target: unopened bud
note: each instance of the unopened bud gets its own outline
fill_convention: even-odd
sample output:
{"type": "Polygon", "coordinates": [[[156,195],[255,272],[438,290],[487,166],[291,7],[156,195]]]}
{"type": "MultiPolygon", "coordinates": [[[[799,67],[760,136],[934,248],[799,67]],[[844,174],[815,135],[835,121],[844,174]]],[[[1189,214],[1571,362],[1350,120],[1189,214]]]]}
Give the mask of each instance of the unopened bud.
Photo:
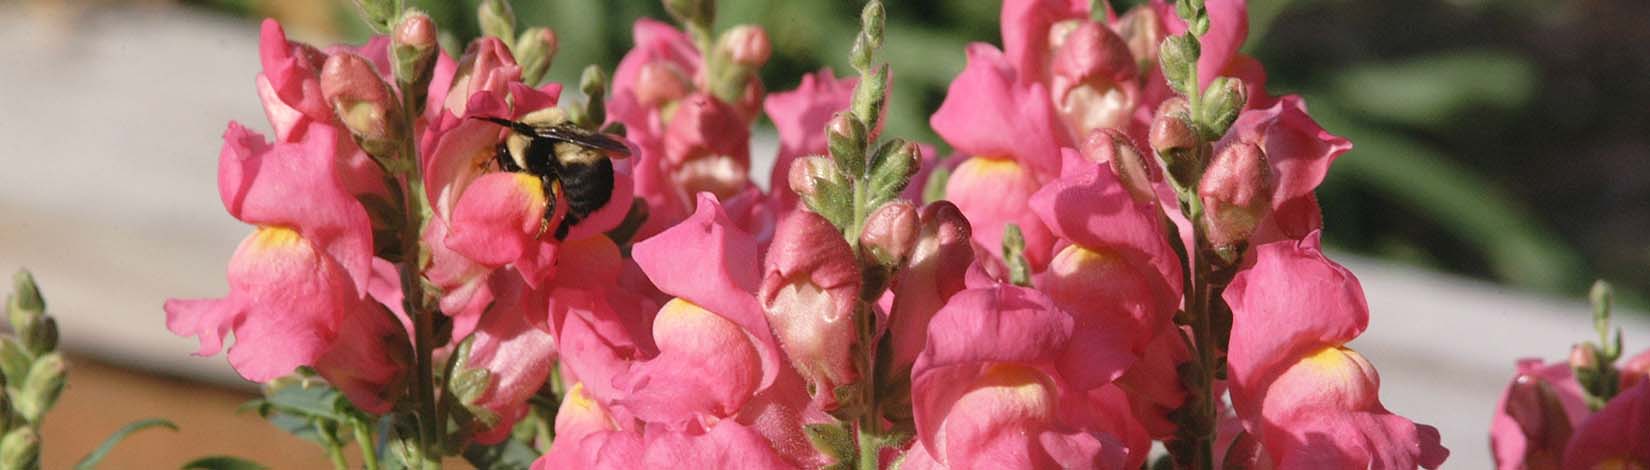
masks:
{"type": "Polygon", "coordinates": [[[739,25],[725,32],[721,39],[721,45],[735,64],[752,69],[760,67],[767,62],[771,53],[771,45],[768,35],[762,27],[751,25],[739,25]]]}
{"type": "Polygon", "coordinates": [[[33,359],[25,349],[13,339],[0,337],[0,373],[15,380],[21,380],[28,372],[33,359]]]}
{"type": "Polygon", "coordinates": [[[401,89],[414,95],[412,102],[421,103],[427,90],[436,56],[439,52],[437,41],[437,29],[433,20],[424,12],[416,10],[408,10],[397,23],[391,36],[392,73],[397,82],[402,85],[401,89]]]}
{"type": "Polygon", "coordinates": [[[388,29],[389,23],[397,12],[397,0],[354,0],[355,4],[361,12],[363,17],[373,31],[381,33],[388,29]]]}
{"type": "Polygon", "coordinates": [[[1204,161],[1202,140],[1192,124],[1184,112],[1185,104],[1184,100],[1176,98],[1165,102],[1160,108],[1151,125],[1148,136],[1150,144],[1168,170],[1171,178],[1181,188],[1190,188],[1203,171],[1204,161]]]}
{"type": "Polygon", "coordinates": [[[873,166],[869,181],[868,194],[873,204],[895,198],[902,193],[920,167],[921,150],[918,144],[895,138],[881,145],[872,158],[873,166]]]}
{"type": "Polygon", "coordinates": [[[663,5],[667,12],[679,22],[686,24],[697,24],[708,25],[713,23],[716,8],[715,0],[663,0],[663,5]]]}
{"type": "Polygon", "coordinates": [[[550,68],[554,57],[558,50],[558,38],[551,29],[542,27],[533,27],[524,31],[515,43],[514,54],[521,69],[523,82],[532,86],[538,85],[550,68]]]}
{"type": "Polygon", "coordinates": [[[1204,136],[1206,140],[1218,140],[1227,131],[1246,105],[1248,92],[1245,83],[1240,79],[1229,77],[1219,77],[1212,81],[1204,97],[1198,120],[1205,132],[1204,136]]]}
{"type": "Polygon", "coordinates": [[[19,314],[42,315],[46,306],[44,300],[31,273],[26,270],[21,270],[14,275],[13,292],[9,305],[15,329],[16,319],[19,314]]]}
{"type": "Polygon", "coordinates": [[[1569,356],[1568,361],[1572,369],[1583,370],[1595,370],[1599,368],[1598,353],[1596,347],[1590,343],[1580,343],[1573,346],[1569,356]]]}
{"type": "Polygon", "coordinates": [[[1143,71],[1150,68],[1158,60],[1158,48],[1164,36],[1156,11],[1152,8],[1133,8],[1123,15],[1119,29],[1119,35],[1123,37],[1139,68],[1143,71]]]}
{"type": "Polygon", "coordinates": [[[1184,34],[1166,37],[1159,48],[1159,60],[1164,77],[1173,90],[1182,94],[1190,94],[1197,85],[1197,77],[1192,76],[1192,64],[1196,63],[1200,54],[1200,47],[1198,42],[1192,35],[1184,34]]]}
{"type": "Polygon", "coordinates": [[[1024,255],[1025,240],[1020,227],[1016,224],[1011,223],[1006,226],[1002,240],[1002,254],[1004,264],[1007,268],[1009,281],[1013,284],[1024,287],[1029,287],[1031,271],[1028,260],[1024,255]]]}
{"type": "Polygon", "coordinates": [[[1111,128],[1095,129],[1085,141],[1081,153],[1091,161],[1106,163],[1111,169],[1136,203],[1147,204],[1156,199],[1152,184],[1152,169],[1156,167],[1150,164],[1145,157],[1130,141],[1129,137],[1121,131],[1111,128]]]}
{"type": "Polygon", "coordinates": [[[481,0],[477,10],[477,20],[484,35],[498,38],[504,41],[509,41],[516,37],[515,32],[515,26],[516,18],[509,0],[481,0]]]}
{"type": "Polygon", "coordinates": [[[342,122],[355,138],[358,144],[371,155],[382,160],[393,158],[401,138],[400,111],[398,100],[389,86],[376,72],[370,61],[351,53],[338,53],[329,57],[322,69],[320,80],[323,95],[342,122]]]}
{"type": "Polygon", "coordinates": [[[16,401],[15,405],[20,415],[31,422],[38,422],[55,403],[66,385],[66,365],[61,355],[57,353],[49,353],[36,359],[20,388],[20,393],[15,397],[16,401]]]}
{"type": "Polygon", "coordinates": [[[863,8],[861,18],[863,35],[868,39],[869,46],[874,49],[882,46],[884,36],[886,12],[881,0],[872,0],[863,8]]]}
{"type": "Polygon", "coordinates": [[[32,427],[24,426],[12,430],[0,439],[0,468],[13,469],[30,469],[39,468],[40,437],[32,427]]]}
{"type": "Polygon", "coordinates": [[[885,63],[871,74],[863,75],[861,80],[855,87],[853,100],[851,106],[853,117],[861,122],[865,128],[867,141],[875,141],[880,134],[885,103],[886,103],[889,74],[889,65],[885,63]]]}
{"type": "Polygon", "coordinates": [[[837,113],[830,121],[827,128],[828,146],[829,153],[836,161],[843,172],[852,177],[863,175],[865,168],[865,149],[867,140],[866,131],[861,122],[855,119],[849,113],[837,113]]]}
{"type": "Polygon", "coordinates": [[[870,255],[871,259],[884,266],[894,266],[903,262],[910,253],[916,242],[920,227],[916,208],[912,203],[902,200],[896,200],[884,204],[873,212],[867,218],[859,239],[859,247],[870,255]]]}
{"type": "Polygon", "coordinates": [[[580,88],[586,97],[584,115],[592,126],[599,126],[606,120],[605,111],[605,97],[608,80],[606,72],[596,64],[590,64],[583,70],[580,80],[580,88]]]}
{"type": "Polygon", "coordinates": [[[764,274],[758,297],[781,347],[817,396],[826,397],[827,407],[833,405],[836,388],[856,381],[860,375],[852,355],[858,334],[855,313],[862,280],[852,250],[837,227],[825,218],[809,211],[795,211],[779,223],[764,263],[764,274]]]}
{"type": "Polygon", "coordinates": [[[789,186],[809,208],[839,227],[846,226],[851,213],[852,198],[847,179],[833,159],[822,156],[808,156],[794,160],[787,176],[789,186]]]}
{"type": "Polygon", "coordinates": [[[686,97],[693,92],[693,86],[690,79],[684,71],[673,63],[668,61],[655,61],[643,65],[638,75],[636,88],[634,92],[640,105],[650,108],[661,107],[686,97]]]}
{"type": "MultiPolygon", "coordinates": [[[[1264,151],[1253,143],[1237,142],[1226,147],[1213,159],[1198,185],[1198,195],[1203,205],[1203,220],[1210,244],[1217,250],[1240,249],[1270,210],[1272,175],[1264,151]]],[[[1219,253],[1229,262],[1236,261],[1235,253],[1219,253]]]]}

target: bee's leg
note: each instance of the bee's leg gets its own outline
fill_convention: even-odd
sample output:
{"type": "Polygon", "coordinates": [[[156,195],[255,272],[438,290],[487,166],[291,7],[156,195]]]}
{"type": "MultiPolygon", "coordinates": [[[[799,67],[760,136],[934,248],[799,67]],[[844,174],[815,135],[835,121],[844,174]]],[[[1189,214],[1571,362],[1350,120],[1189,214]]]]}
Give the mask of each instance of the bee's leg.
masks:
{"type": "MultiPolygon", "coordinates": [[[[558,192],[556,188],[557,183],[554,178],[548,175],[540,176],[541,185],[544,196],[546,199],[546,205],[542,217],[540,228],[536,238],[542,238],[545,233],[550,231],[550,227],[558,207],[558,192]]],[[[566,225],[565,220],[562,225],[566,225]]]]}
{"type": "Polygon", "coordinates": [[[557,228],[554,234],[556,240],[561,241],[565,239],[571,227],[577,224],[582,220],[582,216],[574,212],[569,211],[564,218],[562,222],[557,228]]]}

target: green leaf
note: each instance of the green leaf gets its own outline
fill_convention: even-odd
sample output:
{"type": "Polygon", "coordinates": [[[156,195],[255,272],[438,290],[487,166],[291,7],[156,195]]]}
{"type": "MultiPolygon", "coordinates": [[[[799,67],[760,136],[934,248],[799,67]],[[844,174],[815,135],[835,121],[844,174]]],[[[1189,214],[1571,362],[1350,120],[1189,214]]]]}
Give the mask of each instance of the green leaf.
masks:
{"type": "Polygon", "coordinates": [[[75,466],[75,470],[91,470],[119,443],[133,433],[153,427],[163,427],[177,432],[178,427],[168,419],[150,418],[130,423],[119,429],[89,454],[79,461],[75,466]]]}
{"type": "Polygon", "coordinates": [[[184,464],[181,468],[183,470],[263,470],[269,468],[265,466],[249,460],[237,457],[227,456],[209,456],[194,460],[184,464]]]}
{"type": "Polygon", "coordinates": [[[804,431],[814,448],[828,456],[836,463],[852,462],[857,456],[856,446],[852,434],[845,425],[838,423],[805,424],[804,431]]]}
{"type": "Polygon", "coordinates": [[[1361,64],[1344,69],[1333,77],[1331,91],[1336,103],[1386,121],[1429,128],[1439,128],[1457,124],[1459,119],[1472,118],[1466,113],[1481,108],[1516,110],[1529,101],[1540,86],[1536,68],[1526,58],[1511,52],[1481,49],[1446,52],[1389,63],[1361,64]]]}

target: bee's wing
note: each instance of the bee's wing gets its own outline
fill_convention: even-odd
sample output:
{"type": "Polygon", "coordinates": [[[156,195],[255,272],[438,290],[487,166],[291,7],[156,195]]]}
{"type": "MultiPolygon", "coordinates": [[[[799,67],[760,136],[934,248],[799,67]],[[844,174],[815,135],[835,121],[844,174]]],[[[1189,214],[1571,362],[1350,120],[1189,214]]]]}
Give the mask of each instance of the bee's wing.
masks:
{"type": "Polygon", "coordinates": [[[535,136],[569,142],[625,157],[630,157],[630,150],[625,144],[603,133],[594,132],[571,126],[554,126],[550,127],[535,127],[535,136]]]}

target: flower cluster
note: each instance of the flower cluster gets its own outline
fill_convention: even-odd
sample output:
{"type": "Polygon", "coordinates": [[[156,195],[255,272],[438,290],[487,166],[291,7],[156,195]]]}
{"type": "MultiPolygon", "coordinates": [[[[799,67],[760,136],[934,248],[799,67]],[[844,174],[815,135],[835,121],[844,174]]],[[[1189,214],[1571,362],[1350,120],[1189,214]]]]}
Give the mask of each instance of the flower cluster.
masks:
{"type": "Polygon", "coordinates": [[[494,463],[511,443],[537,452],[536,468],[705,467],[806,468],[1141,468],[1155,440],[1181,468],[1437,468],[1447,456],[1436,431],[1381,406],[1375,368],[1346,344],[1363,331],[1370,316],[1356,277],[1323,255],[1314,189],[1349,143],[1316,125],[1298,96],[1268,97],[1260,64],[1236,52],[1247,34],[1242,0],[1154,1],[1121,13],[1067,0],[1005,0],[1002,10],[1003,48],[977,43],[930,123],[956,155],[940,160],[932,147],[882,135],[891,68],[875,59],[885,35],[882,3],[867,4],[851,58],[855,76],[838,78],[828,69],[805,76],[797,90],[767,94],[757,73],[772,52],[764,29],[745,24],[717,32],[712,0],[665,0],[680,27],[643,18],[611,82],[593,66],[578,84],[584,100],[564,100],[560,83],[539,84],[558,46],[553,32],[535,27],[517,34],[506,1],[481,2],[482,36],[454,59],[435,46],[435,25],[424,14],[359,0],[370,24],[388,33],[361,46],[320,49],[289,41],[273,21],[264,24],[258,89],[276,136],[274,142],[231,122],[220,158],[220,195],[228,212],[254,228],[231,259],[225,298],[167,301],[167,326],[213,355],[233,333],[229,361],[247,379],[264,383],[292,374],[339,390],[359,415],[389,418],[388,453],[367,449],[369,468],[382,456],[427,469],[446,454],[494,463]],[[780,146],[769,190],[751,182],[751,129],[764,114],[778,126],[780,146]]]}

